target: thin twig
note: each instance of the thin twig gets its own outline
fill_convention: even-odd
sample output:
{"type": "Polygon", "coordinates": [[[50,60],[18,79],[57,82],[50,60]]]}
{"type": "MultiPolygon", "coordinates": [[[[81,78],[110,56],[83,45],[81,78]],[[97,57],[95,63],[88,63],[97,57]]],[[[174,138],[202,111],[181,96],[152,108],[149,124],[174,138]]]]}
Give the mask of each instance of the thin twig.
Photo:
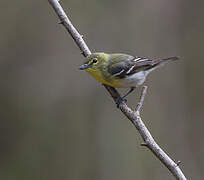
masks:
{"type": "Polygon", "coordinates": [[[135,111],[139,113],[141,110],[144,100],[145,97],[147,92],[147,86],[143,86],[142,91],[139,102],[138,103],[135,111]]]}
{"type": "Polygon", "coordinates": [[[84,56],[88,56],[92,53],[91,52],[88,47],[84,41],[82,37],[75,28],[72,24],[71,22],[64,11],[59,2],[59,0],[49,0],[50,3],[53,8],[58,16],[60,20],[59,24],[63,24],[66,29],[70,34],[74,40],[75,42],[82,52],[82,53],[84,56]]]}
{"type": "MultiPolygon", "coordinates": [[[[181,180],[187,180],[179,167],[179,162],[175,163],[158,145],[153,138],[150,133],[141,119],[140,114],[141,109],[146,93],[147,87],[144,87],[142,91],[141,97],[136,109],[136,112],[130,109],[124,102],[120,104],[119,108],[123,113],[134,125],[139,132],[144,141],[141,145],[148,147],[155,155],[170,171],[175,177],[176,179],[181,180]]],[[[71,22],[65,13],[59,2],[58,1],[60,0],[48,0],[51,5],[54,9],[60,20],[60,24],[64,25],[64,26],[70,34],[82,52],[82,53],[85,57],[90,55],[92,53],[91,52],[81,36],[72,24],[71,22]]],[[[120,95],[115,88],[104,85],[106,89],[114,100],[116,102],[120,95]]]]}

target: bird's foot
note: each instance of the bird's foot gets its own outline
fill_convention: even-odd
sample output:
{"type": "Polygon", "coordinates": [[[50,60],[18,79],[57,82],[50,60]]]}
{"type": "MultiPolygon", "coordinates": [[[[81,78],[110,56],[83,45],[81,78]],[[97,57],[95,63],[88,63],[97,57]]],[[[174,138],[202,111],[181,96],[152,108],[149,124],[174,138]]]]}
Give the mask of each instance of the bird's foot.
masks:
{"type": "Polygon", "coordinates": [[[117,108],[119,108],[119,105],[123,102],[125,102],[126,104],[127,100],[127,99],[124,98],[126,97],[119,97],[116,102],[117,108]]]}

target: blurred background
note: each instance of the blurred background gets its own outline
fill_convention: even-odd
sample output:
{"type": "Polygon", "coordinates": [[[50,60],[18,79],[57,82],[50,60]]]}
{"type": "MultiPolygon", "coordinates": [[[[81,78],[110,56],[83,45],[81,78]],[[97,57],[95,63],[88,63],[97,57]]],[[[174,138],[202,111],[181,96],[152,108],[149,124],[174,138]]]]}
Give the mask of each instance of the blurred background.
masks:
{"type": "MultiPolygon", "coordinates": [[[[142,140],[136,129],[132,125],[116,107],[113,101],[103,87],[85,72],[78,70],[84,59],[76,45],[63,26],[57,24],[58,19],[55,13],[47,1],[0,1],[0,18],[1,22],[0,35],[0,180],[43,180],[47,179],[52,180],[90,180],[94,179],[103,180],[115,179],[120,180],[128,179],[148,180],[170,180],[174,179],[167,169],[156,159],[150,151],[140,145],[142,140]]],[[[83,36],[92,52],[97,51],[126,53],[153,59],[174,56],[179,56],[181,60],[170,64],[152,73],[147,79],[148,91],[142,111],[142,118],[157,142],[175,161],[181,160],[181,168],[188,179],[200,180],[204,179],[203,163],[204,159],[203,131],[204,121],[204,86],[203,79],[204,55],[203,51],[204,39],[204,13],[203,9],[204,1],[166,0],[111,0],[91,0],[87,1],[79,0],[62,0],[61,4],[70,17],[73,23],[83,36]]],[[[139,88],[128,97],[128,105],[135,109],[141,88],[139,88]]],[[[119,91],[124,94],[124,89],[119,91]]]]}

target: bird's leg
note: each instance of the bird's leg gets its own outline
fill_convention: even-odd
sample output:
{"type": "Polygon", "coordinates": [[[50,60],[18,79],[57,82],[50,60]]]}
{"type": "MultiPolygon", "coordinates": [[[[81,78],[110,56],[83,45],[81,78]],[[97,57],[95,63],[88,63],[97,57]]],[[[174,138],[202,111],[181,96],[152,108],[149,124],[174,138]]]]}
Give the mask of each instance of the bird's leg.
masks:
{"type": "Polygon", "coordinates": [[[116,102],[117,108],[119,108],[120,103],[123,102],[127,102],[126,98],[124,97],[127,97],[130,93],[134,91],[135,87],[131,87],[130,89],[126,94],[119,98],[118,99],[116,102]]]}
{"type": "Polygon", "coordinates": [[[123,96],[120,98],[125,99],[125,97],[127,97],[130,93],[134,91],[135,87],[131,87],[129,91],[123,96]]]}

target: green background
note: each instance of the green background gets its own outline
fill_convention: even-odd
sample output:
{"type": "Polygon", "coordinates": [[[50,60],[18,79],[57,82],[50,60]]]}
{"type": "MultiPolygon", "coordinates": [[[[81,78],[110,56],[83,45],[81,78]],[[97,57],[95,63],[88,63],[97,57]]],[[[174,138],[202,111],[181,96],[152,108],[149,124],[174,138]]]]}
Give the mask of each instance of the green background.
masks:
{"type": "MultiPolygon", "coordinates": [[[[84,59],[75,43],[62,26],[57,24],[58,18],[47,1],[30,1],[26,0],[14,1],[4,1],[0,1],[0,147],[0,180],[57,180],[108,180],[115,179],[119,180],[132,179],[170,180],[174,179],[167,169],[156,159],[150,151],[139,145],[142,141],[141,137],[133,126],[116,107],[109,95],[102,86],[86,73],[78,70],[84,59]]],[[[109,52],[121,52],[153,59],[174,56],[179,56],[181,60],[170,64],[152,73],[147,79],[148,91],[142,111],[142,118],[157,142],[175,160],[181,160],[181,168],[188,179],[200,180],[204,178],[203,164],[204,158],[203,131],[204,119],[204,73],[202,69],[204,65],[204,20],[203,1],[167,0],[86,0],[61,0],[63,7],[70,17],[73,23],[81,33],[92,52],[98,51],[109,52]]],[[[141,87],[128,97],[128,105],[135,109],[141,87]]],[[[120,90],[123,94],[126,90],[120,90]]]]}

